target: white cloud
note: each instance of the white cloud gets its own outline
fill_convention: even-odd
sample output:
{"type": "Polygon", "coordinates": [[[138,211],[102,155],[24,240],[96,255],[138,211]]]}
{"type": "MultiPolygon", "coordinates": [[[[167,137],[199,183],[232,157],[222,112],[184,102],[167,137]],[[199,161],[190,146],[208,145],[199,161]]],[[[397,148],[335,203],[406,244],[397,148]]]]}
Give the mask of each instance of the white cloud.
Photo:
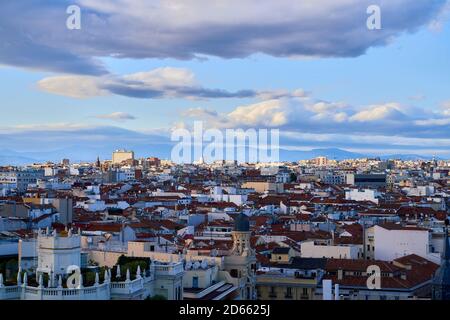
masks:
{"type": "Polygon", "coordinates": [[[192,109],[185,115],[194,119],[190,120],[204,120],[208,126],[219,128],[241,128],[245,127],[260,128],[278,128],[282,130],[288,130],[306,134],[333,135],[338,134],[371,137],[382,135],[391,135],[408,139],[414,138],[423,139],[436,139],[447,138],[450,134],[450,118],[443,113],[434,113],[427,110],[394,102],[365,106],[354,106],[341,102],[326,102],[322,100],[316,100],[310,96],[306,99],[299,100],[286,94],[286,98],[274,99],[237,107],[229,113],[218,113],[214,111],[200,108],[192,109]]]}
{"type": "Polygon", "coordinates": [[[446,101],[441,104],[442,113],[446,116],[450,116],[450,100],[448,101],[446,101]]]}
{"type": "Polygon", "coordinates": [[[450,125],[450,118],[442,118],[440,119],[431,119],[419,120],[415,121],[415,124],[419,126],[443,126],[450,125]]]}
{"type": "Polygon", "coordinates": [[[54,94],[61,95],[73,98],[89,98],[97,96],[105,96],[111,94],[106,90],[100,88],[99,78],[94,77],[90,76],[56,76],[54,77],[49,77],[41,80],[37,83],[38,89],[54,94]]]}
{"type": "Polygon", "coordinates": [[[441,32],[443,29],[445,23],[448,19],[450,15],[450,2],[447,2],[441,9],[440,11],[435,18],[431,20],[428,26],[431,31],[436,32],[441,32]]]}
{"type": "Polygon", "coordinates": [[[320,101],[315,103],[310,104],[306,104],[306,108],[311,111],[315,113],[321,114],[324,113],[333,113],[337,110],[346,108],[348,105],[342,102],[337,102],[333,103],[333,102],[320,101]]]}
{"type": "Polygon", "coordinates": [[[129,120],[135,120],[136,118],[132,115],[128,113],[122,112],[112,112],[114,113],[108,114],[97,115],[96,118],[110,120],[121,122],[129,120]]]}
{"type": "Polygon", "coordinates": [[[389,103],[382,105],[372,105],[350,117],[349,121],[366,122],[378,121],[380,120],[397,119],[403,115],[402,110],[402,106],[397,103],[389,103]]]}
{"type": "Polygon", "coordinates": [[[181,68],[164,67],[144,72],[140,72],[128,75],[123,76],[123,80],[132,82],[136,82],[146,86],[157,88],[164,88],[165,86],[184,87],[188,87],[196,85],[195,75],[190,70],[181,68]]]}
{"type": "Polygon", "coordinates": [[[283,103],[283,101],[278,99],[265,101],[251,105],[238,107],[226,116],[232,123],[248,126],[255,126],[253,127],[262,126],[275,127],[285,125],[288,121],[288,110],[283,103]]]}

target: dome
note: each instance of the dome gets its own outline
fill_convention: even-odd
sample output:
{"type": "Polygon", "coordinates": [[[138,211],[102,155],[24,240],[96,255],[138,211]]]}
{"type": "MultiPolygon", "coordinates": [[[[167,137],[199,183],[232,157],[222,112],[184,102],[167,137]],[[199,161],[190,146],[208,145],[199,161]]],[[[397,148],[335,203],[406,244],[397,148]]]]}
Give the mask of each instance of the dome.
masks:
{"type": "Polygon", "coordinates": [[[244,214],[242,213],[235,218],[234,225],[234,230],[240,232],[248,232],[250,229],[250,225],[248,217],[244,214]]]}

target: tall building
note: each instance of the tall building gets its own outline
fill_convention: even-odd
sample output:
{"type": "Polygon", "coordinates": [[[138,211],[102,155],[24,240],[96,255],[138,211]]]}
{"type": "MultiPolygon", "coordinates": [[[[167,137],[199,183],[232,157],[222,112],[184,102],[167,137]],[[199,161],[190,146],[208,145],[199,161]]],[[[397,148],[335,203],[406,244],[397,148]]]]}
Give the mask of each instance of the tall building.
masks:
{"type": "Polygon", "coordinates": [[[446,225],[444,229],[444,249],[441,256],[441,266],[437,271],[433,280],[432,289],[432,300],[450,300],[450,244],[448,234],[448,229],[449,221],[450,220],[446,219],[446,225]]]}
{"type": "Polygon", "coordinates": [[[59,214],[59,222],[65,225],[71,224],[72,223],[73,215],[73,200],[70,198],[59,198],[54,200],[53,205],[57,210],[59,214]]]}
{"type": "Polygon", "coordinates": [[[240,297],[244,300],[252,300],[256,299],[256,260],[255,251],[252,249],[250,241],[251,235],[249,220],[245,214],[241,213],[235,219],[234,231],[232,233],[233,243],[233,247],[230,255],[224,257],[225,261],[225,268],[235,280],[235,284],[240,288],[240,297]]]}
{"type": "Polygon", "coordinates": [[[38,179],[42,179],[44,176],[44,170],[27,169],[23,170],[20,170],[4,172],[0,172],[0,184],[9,184],[14,186],[19,192],[23,192],[27,190],[29,184],[36,184],[38,179]]]}
{"type": "Polygon", "coordinates": [[[133,151],[121,150],[117,150],[113,152],[112,159],[112,163],[115,164],[119,164],[123,162],[124,161],[130,160],[134,160],[134,153],[133,151]]]}
{"type": "Polygon", "coordinates": [[[367,188],[385,188],[387,184],[387,175],[385,174],[348,174],[347,177],[347,184],[354,185],[358,187],[367,188]]]}
{"type": "Polygon", "coordinates": [[[328,159],[325,157],[322,156],[320,157],[315,158],[315,164],[319,166],[326,166],[328,163],[328,159]]]}

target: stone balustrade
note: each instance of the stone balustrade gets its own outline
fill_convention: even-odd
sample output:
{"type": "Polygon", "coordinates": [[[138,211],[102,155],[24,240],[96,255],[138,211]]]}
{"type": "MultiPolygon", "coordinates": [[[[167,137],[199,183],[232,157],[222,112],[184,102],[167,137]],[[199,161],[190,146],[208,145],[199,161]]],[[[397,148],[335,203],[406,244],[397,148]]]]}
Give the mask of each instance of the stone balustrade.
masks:
{"type": "Polygon", "coordinates": [[[154,280],[153,274],[149,276],[139,277],[133,280],[129,280],[121,282],[109,282],[109,281],[89,287],[85,287],[72,289],[66,288],[43,288],[19,285],[11,286],[0,286],[0,300],[108,300],[116,298],[134,298],[138,297],[142,298],[146,298],[146,287],[145,285],[154,280]]]}

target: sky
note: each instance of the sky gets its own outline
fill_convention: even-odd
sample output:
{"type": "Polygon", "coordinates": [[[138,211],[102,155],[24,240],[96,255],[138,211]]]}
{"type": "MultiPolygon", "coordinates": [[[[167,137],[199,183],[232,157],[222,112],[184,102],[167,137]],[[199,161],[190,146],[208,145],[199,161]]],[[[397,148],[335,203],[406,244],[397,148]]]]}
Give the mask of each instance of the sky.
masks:
{"type": "Polygon", "coordinates": [[[190,128],[193,122],[201,119],[210,128],[280,128],[282,149],[291,150],[307,150],[317,148],[339,148],[364,154],[414,154],[450,157],[450,6],[447,0],[281,0],[277,1],[137,0],[58,0],[12,1],[0,0],[0,153],[44,152],[62,155],[62,149],[71,154],[98,148],[135,148],[153,153],[175,128],[190,128]],[[70,30],[66,24],[68,6],[76,4],[81,10],[81,30],[70,30]],[[381,8],[381,29],[369,30],[366,24],[369,15],[366,11],[371,4],[381,8]]]}

